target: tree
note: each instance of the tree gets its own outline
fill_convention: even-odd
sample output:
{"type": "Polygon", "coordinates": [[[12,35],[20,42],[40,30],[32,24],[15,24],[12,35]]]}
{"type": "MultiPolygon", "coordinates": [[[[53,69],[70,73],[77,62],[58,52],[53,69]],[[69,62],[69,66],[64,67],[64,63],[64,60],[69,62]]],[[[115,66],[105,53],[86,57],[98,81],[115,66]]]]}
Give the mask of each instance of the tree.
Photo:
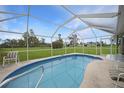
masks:
{"type": "Polygon", "coordinates": [[[36,37],[33,31],[33,29],[30,29],[30,36],[35,37],[36,37]]]}
{"type": "Polygon", "coordinates": [[[57,40],[61,40],[61,34],[58,34],[58,38],[60,39],[57,40]]]}
{"type": "Polygon", "coordinates": [[[1,44],[1,46],[7,48],[11,47],[11,40],[9,39],[4,40],[4,43],[1,44]]]}
{"type": "Polygon", "coordinates": [[[72,34],[69,38],[70,42],[70,45],[74,45],[72,46],[77,45],[78,45],[78,38],[76,34],[72,34]]]}
{"type": "Polygon", "coordinates": [[[100,46],[100,42],[96,42],[96,44],[99,48],[100,46]]]}
{"type": "Polygon", "coordinates": [[[41,44],[45,44],[45,39],[43,38],[41,38],[41,44]]]}
{"type": "Polygon", "coordinates": [[[53,42],[52,43],[54,49],[57,48],[62,48],[63,46],[63,41],[61,37],[61,34],[58,34],[58,40],[57,40],[53,42]]]}
{"type": "Polygon", "coordinates": [[[25,32],[23,36],[25,43],[26,43],[28,37],[28,41],[29,47],[39,46],[40,45],[40,41],[39,40],[34,33],[32,29],[31,28],[29,32],[25,32]]]}
{"type": "Polygon", "coordinates": [[[26,45],[25,41],[23,39],[19,39],[18,42],[18,46],[21,47],[25,47],[26,45]]]}
{"type": "Polygon", "coordinates": [[[18,47],[18,41],[16,39],[12,39],[10,42],[11,47],[13,48],[14,47],[18,47]]]}
{"type": "Polygon", "coordinates": [[[63,46],[63,42],[62,42],[58,40],[53,42],[52,43],[54,49],[57,48],[62,48],[63,46]]]}

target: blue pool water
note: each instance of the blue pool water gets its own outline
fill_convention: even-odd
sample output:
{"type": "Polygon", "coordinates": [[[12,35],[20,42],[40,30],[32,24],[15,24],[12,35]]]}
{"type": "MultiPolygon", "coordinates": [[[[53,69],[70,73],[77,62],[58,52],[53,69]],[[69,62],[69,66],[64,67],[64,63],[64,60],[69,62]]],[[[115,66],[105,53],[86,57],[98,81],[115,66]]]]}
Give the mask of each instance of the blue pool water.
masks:
{"type": "Polygon", "coordinates": [[[80,87],[81,82],[83,81],[85,69],[86,69],[88,63],[89,64],[91,61],[96,60],[102,60],[99,58],[90,56],[82,55],[67,55],[69,56],[64,56],[41,61],[37,62],[34,63],[23,67],[13,72],[5,78],[3,82],[10,78],[20,74],[26,71],[28,71],[33,68],[37,68],[34,70],[33,70],[30,72],[12,80],[11,80],[3,85],[2,87],[9,88],[28,88],[26,87],[34,88],[38,84],[37,88],[76,88],[80,87]],[[44,68],[40,67],[37,67],[41,65],[44,68]],[[42,78],[41,77],[41,75],[43,75],[42,78]],[[39,79],[41,78],[41,80],[39,79]]]}

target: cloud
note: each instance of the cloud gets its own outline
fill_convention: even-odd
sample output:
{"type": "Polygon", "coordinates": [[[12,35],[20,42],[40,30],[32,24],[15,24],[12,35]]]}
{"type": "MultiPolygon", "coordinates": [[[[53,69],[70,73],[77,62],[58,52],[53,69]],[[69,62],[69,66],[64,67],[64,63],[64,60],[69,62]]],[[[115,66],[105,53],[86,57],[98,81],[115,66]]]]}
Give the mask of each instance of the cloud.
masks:
{"type": "MultiPolygon", "coordinates": [[[[7,24],[6,22],[0,22],[0,29],[5,30],[3,29],[8,29],[7,24]]],[[[0,20],[3,19],[4,19],[9,15],[4,14],[0,14],[0,20]]],[[[0,6],[0,10],[2,11],[6,11],[6,7],[4,6],[0,6]]]]}
{"type": "MultiPolygon", "coordinates": [[[[21,32],[16,26],[15,28],[13,24],[13,27],[16,29],[9,29],[10,25],[10,24],[15,23],[15,24],[20,22],[16,22],[18,21],[15,19],[14,20],[8,21],[0,22],[0,30],[10,31],[21,32]]],[[[19,39],[23,36],[22,35],[14,34],[10,33],[12,34],[8,33],[0,32],[0,39],[4,40],[7,39],[19,39]]],[[[0,14],[0,20],[3,19],[10,17],[10,15],[6,14],[0,14]]],[[[6,6],[0,6],[0,11],[7,11],[6,6]]]]}
{"type": "Polygon", "coordinates": [[[116,29],[117,21],[117,17],[114,18],[81,18],[84,20],[94,25],[104,26],[105,27],[109,27],[113,29],[114,32],[116,29]]]}
{"type": "MultiPolygon", "coordinates": [[[[0,32],[0,37],[1,35],[0,39],[4,40],[7,39],[18,39],[22,38],[22,34],[19,34],[7,33],[0,32]]],[[[21,32],[17,29],[12,29],[12,31],[19,32],[21,32]]]]}
{"type": "MultiPolygon", "coordinates": [[[[93,5],[89,6],[84,5],[82,6],[68,6],[66,7],[71,7],[72,11],[76,12],[76,10],[78,14],[94,13],[107,12],[117,11],[117,6],[91,6],[93,5]],[[75,8],[75,9],[72,8],[76,7],[75,8]]],[[[30,28],[34,29],[34,31],[36,34],[45,35],[49,35],[53,34],[57,26],[52,26],[52,24],[50,23],[46,24],[45,22],[39,23],[37,22],[39,21],[30,21],[31,25],[30,24],[30,28]]],[[[18,32],[26,31],[26,26],[22,26],[20,25],[24,25],[27,23],[22,23],[23,19],[21,19],[21,21],[17,19],[16,19],[14,20],[13,20],[5,22],[0,23],[0,29],[5,30],[13,31],[18,32]],[[14,25],[14,24],[18,24],[19,26],[14,25]],[[13,27],[10,27],[11,26],[13,27]]],[[[56,9],[62,12],[61,14],[64,14],[61,16],[65,18],[59,18],[61,19],[55,18],[57,20],[52,19],[52,18],[51,16],[51,20],[55,21],[57,23],[63,22],[64,20],[69,18],[73,16],[61,7],[59,6],[54,6],[56,9]]],[[[83,24],[80,20],[76,19],[66,25],[67,26],[70,28],[75,29],[81,28],[80,29],[85,27],[88,25],[83,24]]],[[[98,24],[105,25],[103,24],[108,25],[108,24],[114,26],[116,26],[112,23],[116,23],[115,21],[111,21],[107,19],[107,20],[94,19],[94,20],[92,19],[87,20],[90,21],[94,23],[94,22],[98,24]]],[[[0,37],[1,36],[4,38],[20,38],[20,36],[15,34],[6,34],[0,33],[0,37]]],[[[90,37],[91,36],[93,35],[89,33],[87,32],[89,31],[85,31],[81,33],[82,35],[90,37]]],[[[5,15],[0,15],[1,20],[2,18],[6,18],[9,16],[5,15]]],[[[0,10],[5,10],[7,9],[3,6],[0,6],[0,10]]],[[[65,30],[64,32],[66,34],[67,34],[65,30]]],[[[66,36],[65,34],[64,36],[66,36]]]]}
{"type": "Polygon", "coordinates": [[[9,39],[18,39],[22,38],[22,35],[16,34],[4,33],[1,34],[0,32],[0,35],[2,35],[2,39],[1,37],[2,40],[9,39]]]}
{"type": "MultiPolygon", "coordinates": [[[[85,5],[81,6],[77,6],[73,5],[75,6],[66,6],[66,7],[76,14],[88,14],[101,13],[105,13],[118,12],[118,6],[113,6],[111,5],[107,6],[109,5],[99,6],[89,5],[91,6],[87,5],[89,6],[85,5]]],[[[93,24],[94,25],[98,25],[102,26],[109,27],[113,28],[113,31],[116,31],[117,21],[117,17],[113,18],[81,18],[84,20],[88,22],[93,24]]],[[[76,20],[77,21],[71,21],[73,22],[69,23],[69,27],[72,28],[77,28],[81,26],[81,24],[85,26],[85,24],[83,24],[80,22],[76,20]]]]}
{"type": "Polygon", "coordinates": [[[118,6],[112,5],[80,5],[82,6],[78,5],[80,6],[76,5],[78,6],[72,5],[74,6],[67,6],[71,11],[77,14],[86,14],[99,13],[103,13],[107,12],[105,13],[110,12],[117,12],[118,10],[118,6]]]}
{"type": "Polygon", "coordinates": [[[91,32],[91,28],[88,28],[83,30],[77,31],[78,35],[80,35],[80,37],[84,38],[88,38],[95,37],[92,31],[91,32]]]}
{"type": "Polygon", "coordinates": [[[81,29],[85,27],[87,27],[87,25],[79,20],[80,19],[74,19],[74,20],[67,24],[65,26],[69,28],[77,30],[81,29]]]}

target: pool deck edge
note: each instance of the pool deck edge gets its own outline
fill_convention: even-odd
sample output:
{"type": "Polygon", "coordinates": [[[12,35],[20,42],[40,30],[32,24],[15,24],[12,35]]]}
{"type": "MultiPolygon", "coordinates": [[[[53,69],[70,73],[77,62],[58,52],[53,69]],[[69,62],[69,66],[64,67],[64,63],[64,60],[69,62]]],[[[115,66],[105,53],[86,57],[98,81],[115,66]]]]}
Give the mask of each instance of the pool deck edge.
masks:
{"type": "Polygon", "coordinates": [[[107,60],[103,60],[103,61],[98,62],[100,61],[94,61],[88,64],[88,65],[85,71],[84,78],[80,86],[80,88],[114,88],[113,81],[110,77],[109,72],[110,66],[114,63],[107,60]]]}
{"type": "Polygon", "coordinates": [[[36,59],[27,61],[20,62],[16,64],[9,64],[4,67],[4,69],[1,65],[0,70],[0,81],[1,83],[3,79],[11,73],[16,70],[22,67],[23,66],[34,63],[34,62],[46,60],[52,58],[60,57],[63,56],[76,54],[81,55],[87,55],[95,57],[98,57],[103,59],[105,58],[98,55],[94,55],[81,53],[70,53],[68,54],[58,55],[49,57],[36,59]]]}

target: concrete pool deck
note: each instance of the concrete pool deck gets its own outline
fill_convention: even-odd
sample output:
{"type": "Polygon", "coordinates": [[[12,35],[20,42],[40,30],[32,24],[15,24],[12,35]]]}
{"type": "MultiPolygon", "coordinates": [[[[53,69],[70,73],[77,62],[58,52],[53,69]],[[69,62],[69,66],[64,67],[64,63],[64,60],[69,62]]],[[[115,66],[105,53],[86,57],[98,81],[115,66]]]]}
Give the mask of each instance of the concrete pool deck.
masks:
{"type": "Polygon", "coordinates": [[[85,72],[84,79],[80,86],[82,88],[114,88],[113,80],[110,78],[109,71],[110,68],[113,64],[114,63],[106,60],[104,60],[100,62],[96,61],[89,63],[87,67],[85,72]]]}

